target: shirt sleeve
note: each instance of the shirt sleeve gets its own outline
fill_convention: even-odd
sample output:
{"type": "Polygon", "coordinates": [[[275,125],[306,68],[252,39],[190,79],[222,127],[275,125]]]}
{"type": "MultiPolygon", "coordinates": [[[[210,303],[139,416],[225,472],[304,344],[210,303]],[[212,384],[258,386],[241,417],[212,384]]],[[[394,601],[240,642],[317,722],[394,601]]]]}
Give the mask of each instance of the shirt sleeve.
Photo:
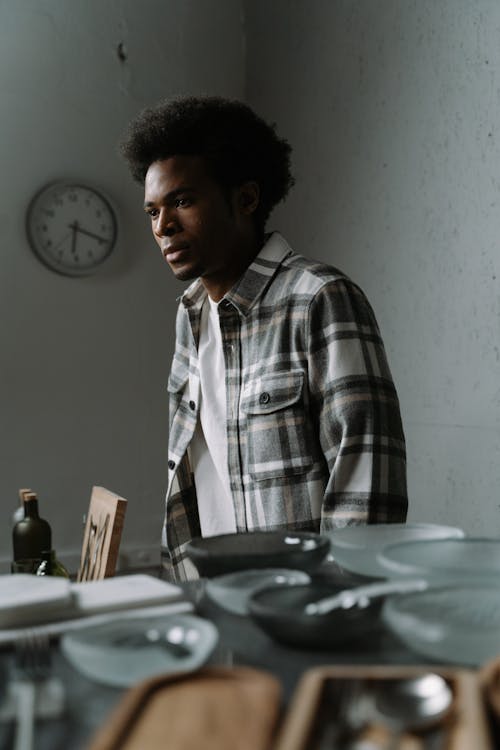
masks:
{"type": "Polygon", "coordinates": [[[377,323],[372,309],[361,289],[346,278],[328,281],[315,296],[309,308],[308,323],[308,353],[310,398],[323,454],[328,467],[329,477],[324,496],[321,513],[321,529],[326,530],[351,524],[404,522],[407,514],[406,458],[405,443],[398,399],[377,323]]]}

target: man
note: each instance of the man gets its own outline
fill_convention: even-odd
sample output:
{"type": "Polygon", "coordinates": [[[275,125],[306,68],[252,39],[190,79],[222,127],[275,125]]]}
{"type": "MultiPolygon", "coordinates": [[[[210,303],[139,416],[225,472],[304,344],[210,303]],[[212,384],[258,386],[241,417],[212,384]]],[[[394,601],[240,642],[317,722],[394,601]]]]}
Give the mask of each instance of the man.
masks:
{"type": "Polygon", "coordinates": [[[175,99],[143,112],[132,125],[121,148],[135,179],[145,184],[144,208],[150,218],[153,235],[176,278],[192,282],[180,299],[176,327],[176,346],[168,386],[170,395],[169,474],[161,560],[167,578],[178,581],[197,576],[184,548],[191,537],[266,529],[322,530],[352,524],[405,521],[407,511],[405,446],[398,401],[374,314],[362,291],[340,271],[296,255],[279,233],[265,234],[265,223],[273,207],[285,197],[292,184],[289,144],[243,103],[213,97],[175,99]]]}

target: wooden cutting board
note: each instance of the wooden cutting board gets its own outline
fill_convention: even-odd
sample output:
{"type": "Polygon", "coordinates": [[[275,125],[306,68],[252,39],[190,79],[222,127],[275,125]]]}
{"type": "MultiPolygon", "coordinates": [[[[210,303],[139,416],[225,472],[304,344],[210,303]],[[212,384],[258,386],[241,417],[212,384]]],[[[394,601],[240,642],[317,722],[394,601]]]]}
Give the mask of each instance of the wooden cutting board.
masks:
{"type": "Polygon", "coordinates": [[[243,667],[208,667],[193,673],[172,674],[147,680],[128,690],[104,726],[97,733],[87,750],[195,750],[270,750],[280,713],[281,691],[280,682],[267,672],[243,667]]]}

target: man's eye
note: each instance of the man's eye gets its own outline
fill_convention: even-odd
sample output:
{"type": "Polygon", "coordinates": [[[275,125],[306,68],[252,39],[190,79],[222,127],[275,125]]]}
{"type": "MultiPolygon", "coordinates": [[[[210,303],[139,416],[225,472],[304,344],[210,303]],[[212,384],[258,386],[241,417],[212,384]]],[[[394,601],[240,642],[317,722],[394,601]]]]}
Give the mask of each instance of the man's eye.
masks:
{"type": "Polygon", "coordinates": [[[159,210],[151,208],[153,209],[148,209],[147,212],[148,216],[152,218],[156,218],[158,215],[158,211],[159,210]]]}
{"type": "Polygon", "coordinates": [[[177,198],[176,201],[176,207],[182,207],[180,208],[188,207],[191,203],[189,198],[177,198]]]}

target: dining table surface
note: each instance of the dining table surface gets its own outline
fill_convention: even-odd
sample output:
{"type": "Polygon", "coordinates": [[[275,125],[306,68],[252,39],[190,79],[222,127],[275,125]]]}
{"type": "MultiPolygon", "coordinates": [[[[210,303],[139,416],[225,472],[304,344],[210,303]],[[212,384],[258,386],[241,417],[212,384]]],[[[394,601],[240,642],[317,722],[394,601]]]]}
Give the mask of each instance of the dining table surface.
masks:
{"type": "MultiPolygon", "coordinates": [[[[247,666],[266,671],[277,677],[281,685],[283,708],[287,707],[299,680],[304,673],[312,668],[328,665],[417,665],[433,663],[411,650],[379,622],[369,634],[345,644],[340,644],[329,650],[320,650],[287,646],[273,640],[248,616],[236,615],[222,608],[203,593],[203,581],[198,580],[181,584],[185,598],[194,604],[193,613],[216,624],[219,634],[218,644],[208,663],[212,665],[247,666]]],[[[125,689],[105,686],[87,678],[71,666],[60,649],[58,638],[51,640],[52,673],[62,681],[65,693],[65,709],[58,719],[41,719],[36,721],[34,750],[86,750],[96,732],[106,721],[124,694],[125,689]]],[[[14,667],[14,648],[4,644],[0,650],[0,666],[3,688],[14,667]]],[[[14,722],[3,721],[0,725],[0,750],[10,750],[13,746],[14,722]]],[[[356,581],[361,582],[361,577],[350,576],[346,579],[341,569],[331,565],[325,578],[336,584],[345,581],[347,586],[356,581]]]]}

